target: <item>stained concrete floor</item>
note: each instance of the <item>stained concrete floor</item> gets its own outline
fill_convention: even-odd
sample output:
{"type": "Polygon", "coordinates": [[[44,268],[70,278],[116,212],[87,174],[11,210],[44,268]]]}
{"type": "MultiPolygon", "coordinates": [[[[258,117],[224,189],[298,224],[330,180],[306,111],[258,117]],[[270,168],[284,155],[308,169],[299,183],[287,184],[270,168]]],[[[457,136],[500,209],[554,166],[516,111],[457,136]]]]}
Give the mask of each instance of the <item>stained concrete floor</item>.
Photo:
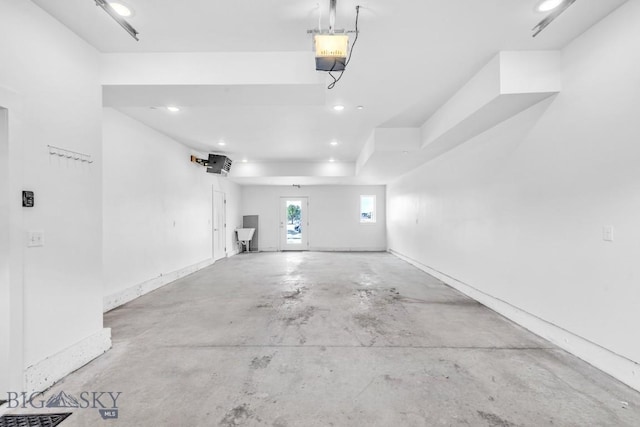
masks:
{"type": "Polygon", "coordinates": [[[300,253],[243,254],[227,259],[105,314],[105,326],[112,328],[113,350],[56,384],[44,398],[63,391],[76,396],[82,391],[120,391],[118,420],[103,421],[95,409],[78,409],[61,426],[121,426],[443,426],[640,426],[640,394],[507,320],[388,253],[300,253]]]}

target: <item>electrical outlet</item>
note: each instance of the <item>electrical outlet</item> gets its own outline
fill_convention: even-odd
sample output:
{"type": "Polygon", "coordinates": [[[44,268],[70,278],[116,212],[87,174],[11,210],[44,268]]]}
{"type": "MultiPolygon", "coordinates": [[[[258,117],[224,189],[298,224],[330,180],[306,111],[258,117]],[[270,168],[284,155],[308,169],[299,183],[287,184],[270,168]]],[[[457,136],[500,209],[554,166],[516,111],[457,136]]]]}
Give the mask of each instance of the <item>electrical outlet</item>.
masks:
{"type": "Polygon", "coordinates": [[[44,246],[44,232],[42,231],[29,231],[27,234],[27,247],[39,247],[44,246]]]}
{"type": "Polygon", "coordinates": [[[609,226],[603,226],[603,240],[606,241],[613,242],[614,238],[614,230],[613,226],[607,225],[609,226]]]}

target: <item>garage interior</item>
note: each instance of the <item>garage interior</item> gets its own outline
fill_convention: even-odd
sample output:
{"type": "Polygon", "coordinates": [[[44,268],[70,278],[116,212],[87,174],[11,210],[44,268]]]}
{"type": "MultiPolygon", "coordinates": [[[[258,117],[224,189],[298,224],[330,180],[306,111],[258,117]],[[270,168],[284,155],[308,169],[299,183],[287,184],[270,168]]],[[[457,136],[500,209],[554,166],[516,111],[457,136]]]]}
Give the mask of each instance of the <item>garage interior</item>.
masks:
{"type": "Polygon", "coordinates": [[[149,0],[122,0],[123,11],[100,0],[0,0],[0,415],[71,412],[59,425],[267,425],[271,426],[352,425],[597,425],[636,426],[640,421],[640,344],[634,326],[640,324],[637,256],[640,252],[640,146],[640,84],[640,0],[498,0],[490,2],[402,0],[388,4],[371,1],[157,2],[149,0]],[[313,50],[317,35],[349,41],[347,49],[313,50]],[[112,398],[110,405],[82,407],[82,397],[99,393],[112,398]]]}

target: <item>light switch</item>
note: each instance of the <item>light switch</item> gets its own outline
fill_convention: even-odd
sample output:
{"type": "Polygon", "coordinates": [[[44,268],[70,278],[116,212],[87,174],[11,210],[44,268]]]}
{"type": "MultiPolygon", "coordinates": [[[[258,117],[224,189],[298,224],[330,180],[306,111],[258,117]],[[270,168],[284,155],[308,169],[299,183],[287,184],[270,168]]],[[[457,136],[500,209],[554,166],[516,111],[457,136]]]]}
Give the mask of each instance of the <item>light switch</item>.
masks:
{"type": "Polygon", "coordinates": [[[27,235],[27,246],[30,247],[39,247],[44,246],[44,232],[42,231],[29,231],[27,235]]]}
{"type": "Polygon", "coordinates": [[[614,238],[614,230],[613,226],[608,225],[610,226],[603,226],[603,240],[606,241],[613,242],[614,238]]]}

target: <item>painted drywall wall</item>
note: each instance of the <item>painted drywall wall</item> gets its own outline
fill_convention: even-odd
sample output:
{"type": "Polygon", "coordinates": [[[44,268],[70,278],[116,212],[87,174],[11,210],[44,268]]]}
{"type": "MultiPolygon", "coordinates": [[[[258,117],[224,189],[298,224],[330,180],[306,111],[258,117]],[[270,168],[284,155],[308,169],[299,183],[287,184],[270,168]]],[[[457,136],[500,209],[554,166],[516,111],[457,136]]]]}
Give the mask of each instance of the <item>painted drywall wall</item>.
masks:
{"type": "Polygon", "coordinates": [[[280,216],[280,196],[309,196],[309,231],[308,235],[309,249],[333,251],[348,250],[366,250],[373,251],[386,249],[385,186],[303,186],[299,188],[291,186],[244,186],[242,194],[242,215],[259,215],[259,246],[261,251],[272,251],[279,250],[280,216]],[[377,222],[373,224],[361,224],[359,220],[360,195],[375,195],[377,206],[377,222]]]}
{"type": "Polygon", "coordinates": [[[189,161],[192,150],[172,139],[111,108],[104,108],[103,115],[104,199],[104,295],[109,296],[154,279],[212,260],[212,193],[214,189],[225,193],[227,198],[227,248],[231,251],[233,247],[233,230],[242,223],[239,213],[240,187],[224,178],[206,173],[205,168],[189,161]]]}
{"type": "MultiPolygon", "coordinates": [[[[10,144],[16,154],[12,159],[20,163],[20,167],[12,166],[9,177],[14,186],[35,192],[35,208],[20,208],[19,215],[12,223],[10,242],[12,251],[19,252],[23,304],[13,307],[25,324],[12,323],[12,329],[21,331],[24,351],[23,364],[26,370],[92,336],[103,333],[101,309],[102,242],[101,225],[102,218],[101,103],[101,94],[98,79],[98,52],[31,2],[16,0],[3,0],[0,16],[0,87],[14,94],[23,107],[10,110],[10,144]],[[91,164],[49,156],[48,144],[89,154],[95,161],[91,164]],[[44,247],[26,248],[26,231],[44,231],[44,247]]],[[[75,369],[87,360],[71,351],[75,369]]],[[[11,203],[19,203],[19,196],[12,191],[11,203]]],[[[94,356],[105,348],[88,349],[94,356]]],[[[50,373],[48,381],[58,380],[50,373]]],[[[110,345],[107,338],[101,344],[110,345]]]]}
{"type": "MultiPolygon", "coordinates": [[[[473,288],[485,295],[515,307],[593,344],[592,348],[578,355],[611,373],[618,368],[592,356],[602,347],[629,362],[627,371],[617,376],[638,388],[640,348],[636,327],[640,322],[640,269],[637,259],[640,252],[640,147],[638,143],[640,104],[640,53],[636,42],[640,37],[640,2],[629,2],[564,48],[562,55],[563,79],[560,94],[529,109],[388,185],[388,242],[391,250],[473,288]],[[604,226],[614,226],[614,241],[603,241],[604,226]]],[[[571,347],[568,335],[560,345],[571,347]]]]}

